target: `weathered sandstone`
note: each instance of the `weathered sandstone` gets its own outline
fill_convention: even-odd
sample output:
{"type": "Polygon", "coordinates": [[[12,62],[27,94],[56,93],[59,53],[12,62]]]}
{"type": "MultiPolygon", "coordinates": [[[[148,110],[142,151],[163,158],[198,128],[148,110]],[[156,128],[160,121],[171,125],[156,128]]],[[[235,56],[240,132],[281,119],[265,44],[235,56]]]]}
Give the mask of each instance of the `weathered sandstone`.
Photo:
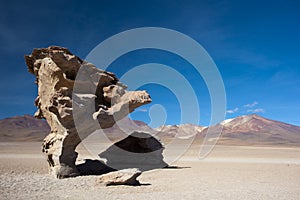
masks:
{"type": "Polygon", "coordinates": [[[42,150],[46,156],[51,172],[58,178],[70,177],[80,175],[75,164],[77,156],[76,147],[81,141],[95,130],[100,128],[104,129],[113,126],[119,120],[126,116],[136,108],[143,105],[151,102],[151,98],[146,91],[137,91],[129,92],[125,90],[126,88],[117,78],[113,73],[107,72],[96,68],[93,64],[85,62],[65,48],[56,46],[51,46],[47,48],[34,49],[31,55],[26,55],[25,57],[29,72],[36,76],[36,83],[38,86],[38,95],[35,101],[35,105],[39,108],[34,117],[46,119],[51,128],[49,135],[44,140],[42,150]]]}

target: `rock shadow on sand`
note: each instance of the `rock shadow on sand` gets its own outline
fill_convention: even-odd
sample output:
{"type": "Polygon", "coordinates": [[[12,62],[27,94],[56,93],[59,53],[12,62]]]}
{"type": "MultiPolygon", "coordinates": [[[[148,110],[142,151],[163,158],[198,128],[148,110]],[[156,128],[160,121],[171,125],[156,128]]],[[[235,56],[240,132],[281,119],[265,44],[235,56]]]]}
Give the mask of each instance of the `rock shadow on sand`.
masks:
{"type": "Polygon", "coordinates": [[[114,169],[120,170],[130,168],[138,168],[141,172],[156,169],[160,169],[169,166],[163,159],[163,153],[164,147],[162,143],[157,139],[148,133],[135,131],[130,135],[124,139],[115,143],[103,152],[99,154],[99,157],[106,160],[106,164],[114,169]]]}

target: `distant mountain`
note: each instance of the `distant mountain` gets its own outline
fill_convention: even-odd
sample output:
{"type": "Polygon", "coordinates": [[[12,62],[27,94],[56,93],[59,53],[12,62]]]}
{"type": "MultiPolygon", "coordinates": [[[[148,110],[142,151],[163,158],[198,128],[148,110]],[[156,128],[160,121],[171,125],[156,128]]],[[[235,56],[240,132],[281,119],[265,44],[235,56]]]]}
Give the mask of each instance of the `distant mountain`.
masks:
{"type": "Polygon", "coordinates": [[[222,138],[220,139],[220,143],[236,143],[259,144],[291,144],[300,145],[300,127],[285,123],[273,120],[271,120],[255,114],[250,115],[240,116],[233,119],[228,119],[224,121],[217,125],[222,127],[222,138]]]}
{"type": "Polygon", "coordinates": [[[111,141],[118,141],[123,139],[127,137],[129,133],[132,133],[136,131],[140,131],[144,132],[153,133],[154,130],[145,123],[141,121],[136,120],[132,120],[126,117],[119,121],[112,127],[107,129],[99,130],[95,131],[94,135],[101,131],[103,131],[106,135],[111,141]]]}
{"type": "Polygon", "coordinates": [[[198,134],[202,134],[201,133],[206,127],[190,124],[183,124],[181,125],[167,125],[161,126],[155,129],[156,132],[157,130],[157,136],[160,137],[167,137],[174,138],[174,137],[182,139],[187,139],[192,137],[198,134]]]}
{"type": "MultiPolygon", "coordinates": [[[[33,141],[42,141],[50,131],[50,128],[45,120],[36,119],[32,116],[28,115],[18,116],[7,118],[0,120],[0,142],[33,141]]],[[[103,130],[111,140],[115,140],[114,141],[122,139],[128,136],[126,133],[137,131],[142,131],[149,132],[154,131],[148,125],[141,121],[131,120],[129,118],[125,118],[121,120],[115,125],[111,128],[103,130]]]]}
{"type": "MultiPolygon", "coordinates": [[[[208,130],[212,133],[221,130],[221,136],[218,140],[218,144],[229,145],[300,145],[300,127],[293,125],[265,118],[255,114],[250,115],[240,116],[233,119],[228,119],[214,126],[206,127],[191,124],[175,125],[166,125],[153,129],[143,122],[125,118],[119,121],[116,125],[111,128],[103,130],[103,131],[111,141],[118,141],[127,137],[129,133],[136,131],[150,132],[153,135],[155,135],[165,141],[169,141],[175,138],[182,139],[186,139],[195,136],[197,141],[202,141],[207,134],[208,130]]],[[[18,116],[0,120],[0,141],[42,141],[45,136],[49,133],[49,127],[44,120],[37,119],[28,115],[23,116],[18,116]]]]}
{"type": "Polygon", "coordinates": [[[202,141],[208,132],[213,135],[219,135],[217,133],[221,131],[221,135],[218,139],[218,144],[229,145],[296,145],[300,145],[300,127],[285,123],[273,120],[271,120],[255,114],[250,115],[241,116],[231,119],[227,119],[220,123],[216,125],[209,127],[205,127],[188,124],[184,125],[162,126],[156,129],[160,137],[178,138],[182,139],[191,137],[195,136],[197,141],[202,141]]]}
{"type": "Polygon", "coordinates": [[[15,141],[42,141],[45,137],[50,131],[50,127],[48,125],[46,121],[34,118],[34,117],[29,115],[25,115],[23,116],[17,116],[0,120],[0,141],[2,142],[15,141]]]}

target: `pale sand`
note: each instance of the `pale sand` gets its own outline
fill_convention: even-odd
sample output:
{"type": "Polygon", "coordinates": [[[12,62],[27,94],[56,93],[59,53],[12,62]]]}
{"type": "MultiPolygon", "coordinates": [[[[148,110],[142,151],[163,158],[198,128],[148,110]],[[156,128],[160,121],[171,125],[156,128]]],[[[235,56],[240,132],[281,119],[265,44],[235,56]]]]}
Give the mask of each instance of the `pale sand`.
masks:
{"type": "Polygon", "coordinates": [[[247,147],[217,146],[209,156],[203,160],[196,158],[199,151],[198,146],[194,146],[179,160],[174,165],[187,168],[175,169],[165,169],[155,170],[142,174],[139,178],[140,182],[145,185],[139,186],[112,186],[108,187],[102,186],[95,186],[95,182],[96,176],[90,176],[71,178],[62,180],[58,180],[47,174],[47,166],[43,156],[40,152],[40,143],[0,143],[0,199],[82,199],[140,199],[144,200],[149,199],[231,199],[300,199],[300,148],[255,147],[247,147]]]}

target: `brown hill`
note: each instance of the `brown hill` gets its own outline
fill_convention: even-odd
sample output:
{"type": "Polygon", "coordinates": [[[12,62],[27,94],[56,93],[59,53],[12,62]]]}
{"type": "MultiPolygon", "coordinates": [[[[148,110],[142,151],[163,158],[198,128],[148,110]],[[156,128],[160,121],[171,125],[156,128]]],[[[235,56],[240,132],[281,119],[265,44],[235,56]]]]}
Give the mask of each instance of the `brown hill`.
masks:
{"type": "Polygon", "coordinates": [[[50,129],[46,121],[34,118],[34,117],[29,115],[26,115],[22,116],[17,116],[0,120],[0,140],[1,142],[16,141],[42,141],[45,137],[50,131],[50,129]]]}
{"type": "Polygon", "coordinates": [[[157,136],[160,137],[166,137],[183,139],[187,139],[192,137],[198,134],[202,134],[201,133],[206,127],[190,124],[184,124],[180,125],[169,125],[161,126],[155,129],[157,132],[157,136]]]}
{"type": "Polygon", "coordinates": [[[222,139],[218,142],[225,143],[236,143],[240,144],[244,143],[251,144],[283,144],[300,145],[300,127],[293,125],[273,120],[271,120],[255,114],[251,114],[253,115],[240,116],[236,118],[225,120],[216,126],[222,126],[222,139]]]}

